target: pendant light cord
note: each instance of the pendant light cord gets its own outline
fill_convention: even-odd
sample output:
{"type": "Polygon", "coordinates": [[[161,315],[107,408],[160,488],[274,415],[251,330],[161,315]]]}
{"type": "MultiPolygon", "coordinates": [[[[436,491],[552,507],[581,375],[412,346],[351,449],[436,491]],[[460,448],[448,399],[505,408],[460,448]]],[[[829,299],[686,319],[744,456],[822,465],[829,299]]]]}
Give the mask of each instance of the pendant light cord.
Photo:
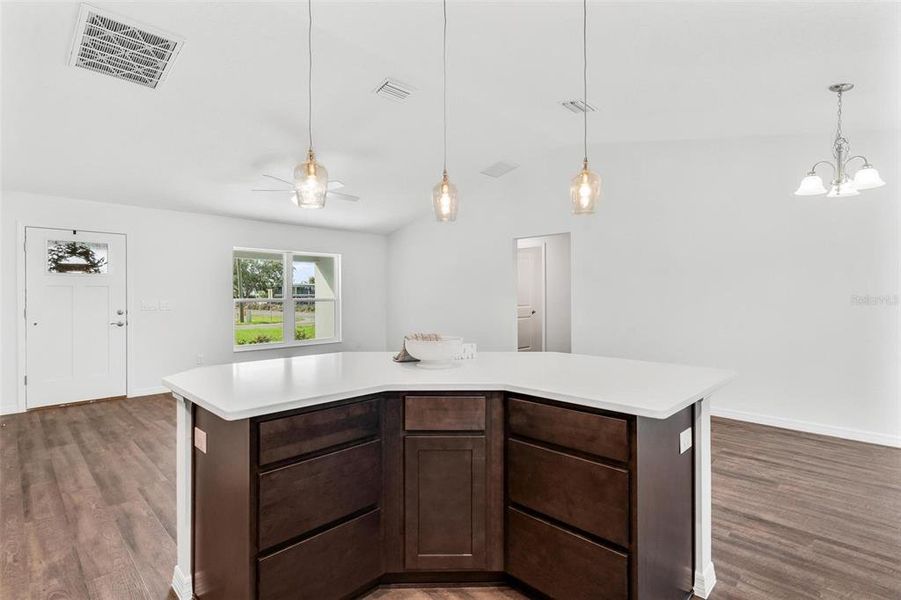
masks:
{"type": "Polygon", "coordinates": [[[312,75],[313,65],[312,26],[312,0],[308,0],[308,88],[308,125],[309,147],[309,151],[312,152],[313,146],[312,121],[312,75]]]}
{"type": "Polygon", "coordinates": [[[588,114],[587,91],[587,0],[583,0],[583,106],[583,139],[584,161],[587,165],[588,158],[587,143],[587,122],[588,114]]]}
{"type": "Polygon", "coordinates": [[[443,52],[442,56],[443,66],[443,168],[445,175],[447,171],[447,9],[446,11],[447,1],[443,0],[443,52]]]}

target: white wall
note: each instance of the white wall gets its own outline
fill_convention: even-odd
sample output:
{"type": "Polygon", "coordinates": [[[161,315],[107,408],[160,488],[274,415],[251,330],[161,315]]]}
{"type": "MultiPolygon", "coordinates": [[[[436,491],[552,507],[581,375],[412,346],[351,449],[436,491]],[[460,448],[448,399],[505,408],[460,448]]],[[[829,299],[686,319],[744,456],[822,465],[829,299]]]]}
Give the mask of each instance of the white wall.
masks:
{"type": "Polygon", "coordinates": [[[128,242],[129,345],[128,390],[132,396],[160,391],[160,377],[196,366],[197,355],[202,353],[206,364],[253,360],[289,355],[347,350],[384,350],[386,335],[386,240],[385,236],[284,225],[162,210],[148,209],[15,192],[4,192],[0,209],[0,238],[2,242],[0,335],[4,339],[0,412],[7,413],[21,409],[17,396],[19,379],[15,345],[18,317],[16,286],[18,225],[69,228],[126,233],[128,242]],[[235,246],[341,253],[343,276],[343,343],[287,349],[233,353],[231,249],[235,246]],[[171,312],[140,312],[141,301],[170,300],[171,312]]]}
{"type": "Polygon", "coordinates": [[[741,377],[714,398],[714,409],[724,414],[884,443],[901,444],[901,412],[899,408],[898,307],[852,305],[851,295],[897,295],[899,287],[899,133],[848,132],[856,152],[866,152],[890,185],[845,200],[791,195],[812,161],[829,156],[829,133],[820,136],[650,143],[595,147],[591,163],[604,179],[604,194],[597,215],[577,218],[568,213],[568,181],[581,165],[577,147],[546,158],[540,167],[522,168],[475,191],[460,189],[461,207],[457,223],[447,226],[426,217],[389,236],[389,343],[395,344],[407,330],[434,330],[463,335],[484,350],[508,350],[515,341],[511,319],[514,303],[513,238],[571,230],[573,279],[572,352],[723,367],[737,370],[741,377]]]}
{"type": "Polygon", "coordinates": [[[517,239],[517,247],[543,246],[545,259],[545,300],[544,304],[545,334],[545,351],[571,353],[571,241],[568,233],[536,237],[517,239]]]}

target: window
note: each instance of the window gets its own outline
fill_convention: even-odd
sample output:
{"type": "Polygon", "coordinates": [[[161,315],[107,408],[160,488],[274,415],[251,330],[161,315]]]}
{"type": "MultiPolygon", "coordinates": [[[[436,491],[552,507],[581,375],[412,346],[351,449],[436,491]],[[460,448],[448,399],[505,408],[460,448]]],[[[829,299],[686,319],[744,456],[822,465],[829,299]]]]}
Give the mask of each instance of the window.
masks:
{"type": "Polygon", "coordinates": [[[47,240],[47,271],[53,273],[106,274],[108,269],[108,243],[87,242],[60,240],[47,240]]]}
{"type": "Polygon", "coordinates": [[[233,255],[234,350],[242,350],[337,342],[341,340],[340,319],[340,255],[236,248],[233,255]]]}

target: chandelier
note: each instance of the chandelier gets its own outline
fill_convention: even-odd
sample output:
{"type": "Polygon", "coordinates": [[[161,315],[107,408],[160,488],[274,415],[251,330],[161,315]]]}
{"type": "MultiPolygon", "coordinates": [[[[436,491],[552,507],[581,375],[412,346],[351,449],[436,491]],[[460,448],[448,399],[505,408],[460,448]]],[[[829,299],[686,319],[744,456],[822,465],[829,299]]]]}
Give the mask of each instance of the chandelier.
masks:
{"type": "Polygon", "coordinates": [[[859,191],[879,187],[885,185],[878,172],[869,162],[866,157],[859,155],[850,156],[850,145],[842,132],[842,104],[843,94],[855,86],[851,83],[838,83],[831,85],[828,89],[837,94],[837,126],[833,146],[833,153],[834,161],[824,160],[816,162],[801,182],[798,188],[794,193],[799,196],[808,196],[825,194],[829,197],[845,197],[859,195],[859,191]],[[821,165],[828,165],[832,168],[833,176],[829,190],[827,190],[821,177],[815,171],[821,165]],[[858,159],[863,162],[862,166],[854,173],[853,178],[849,176],[848,169],[849,164],[858,159]]]}

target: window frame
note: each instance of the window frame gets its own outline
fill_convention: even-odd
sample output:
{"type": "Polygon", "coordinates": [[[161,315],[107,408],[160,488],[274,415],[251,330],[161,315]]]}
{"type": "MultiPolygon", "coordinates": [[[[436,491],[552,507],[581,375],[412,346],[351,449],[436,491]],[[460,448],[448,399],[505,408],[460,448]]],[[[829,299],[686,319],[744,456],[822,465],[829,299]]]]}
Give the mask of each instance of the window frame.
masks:
{"type": "Polygon", "coordinates": [[[233,353],[341,343],[343,339],[342,264],[342,255],[338,253],[329,253],[293,250],[282,250],[236,246],[232,248],[231,258],[232,280],[234,282],[235,256],[236,252],[255,252],[281,255],[283,268],[282,297],[271,299],[282,303],[282,315],[283,341],[254,344],[236,344],[235,339],[236,328],[235,313],[236,300],[246,300],[232,297],[232,333],[233,353]],[[295,332],[296,302],[293,291],[293,270],[294,258],[299,257],[319,257],[332,259],[334,267],[334,279],[333,283],[334,299],[313,299],[314,304],[318,302],[333,302],[335,317],[335,331],[332,337],[327,338],[294,340],[295,332]]]}

